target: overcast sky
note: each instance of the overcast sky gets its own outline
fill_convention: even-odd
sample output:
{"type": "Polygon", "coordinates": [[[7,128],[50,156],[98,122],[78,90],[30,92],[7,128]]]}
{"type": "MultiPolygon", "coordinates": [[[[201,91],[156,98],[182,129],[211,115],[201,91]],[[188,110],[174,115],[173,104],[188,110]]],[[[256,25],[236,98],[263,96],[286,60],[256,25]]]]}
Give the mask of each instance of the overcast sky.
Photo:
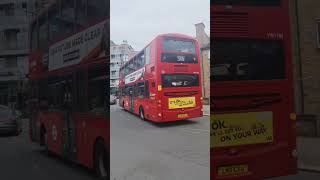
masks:
{"type": "Polygon", "coordinates": [[[207,34],[210,30],[210,0],[111,0],[111,12],[110,16],[111,40],[118,44],[125,40],[137,51],[139,51],[143,48],[157,35],[164,33],[180,33],[195,36],[195,28],[194,24],[201,22],[205,24],[207,34]]]}

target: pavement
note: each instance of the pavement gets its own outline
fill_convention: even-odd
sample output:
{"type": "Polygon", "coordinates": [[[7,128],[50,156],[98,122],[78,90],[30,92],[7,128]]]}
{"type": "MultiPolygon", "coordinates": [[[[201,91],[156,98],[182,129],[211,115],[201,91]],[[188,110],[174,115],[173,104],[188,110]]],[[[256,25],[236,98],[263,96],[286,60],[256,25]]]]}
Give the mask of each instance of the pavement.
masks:
{"type": "Polygon", "coordinates": [[[320,180],[320,138],[312,137],[297,137],[298,160],[298,163],[299,173],[296,175],[269,179],[272,180],[299,180],[303,179],[308,180],[320,180]]]}
{"type": "Polygon", "coordinates": [[[270,180],[320,180],[320,173],[307,171],[299,171],[297,175],[288,176],[275,178],[267,179],[270,180]]]}
{"type": "Polygon", "coordinates": [[[297,139],[298,159],[298,165],[299,169],[311,171],[318,171],[320,174],[320,138],[318,137],[298,137],[297,139]]]}
{"type": "Polygon", "coordinates": [[[20,180],[24,179],[41,180],[69,180],[73,179],[82,180],[93,180],[97,179],[93,172],[81,166],[71,163],[59,158],[54,156],[50,156],[46,155],[42,148],[35,144],[30,142],[28,134],[28,120],[24,118],[23,123],[23,130],[22,134],[16,137],[4,136],[0,136],[0,180],[20,180]]]}
{"type": "Polygon", "coordinates": [[[209,126],[210,122],[208,116],[204,116],[200,118],[193,119],[171,123],[157,124],[142,120],[130,113],[123,110],[117,105],[110,106],[111,116],[111,157],[110,161],[111,167],[111,180],[209,180],[210,177],[209,139],[209,126]]]}
{"type": "Polygon", "coordinates": [[[210,105],[203,105],[203,115],[206,116],[210,116],[210,105]]]}

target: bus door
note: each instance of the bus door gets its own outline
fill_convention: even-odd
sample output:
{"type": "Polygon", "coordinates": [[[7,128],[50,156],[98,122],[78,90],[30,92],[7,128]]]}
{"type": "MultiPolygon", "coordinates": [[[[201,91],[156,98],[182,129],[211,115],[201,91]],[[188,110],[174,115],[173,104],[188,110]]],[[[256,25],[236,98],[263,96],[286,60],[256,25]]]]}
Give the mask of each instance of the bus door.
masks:
{"type": "Polygon", "coordinates": [[[73,98],[72,100],[73,91],[74,87],[75,87],[71,79],[68,79],[64,85],[63,90],[64,90],[63,97],[64,103],[63,114],[64,120],[63,137],[63,146],[64,144],[63,150],[64,156],[68,159],[75,161],[77,156],[76,139],[76,129],[75,120],[72,111],[72,106],[73,98]]]}
{"type": "Polygon", "coordinates": [[[130,112],[134,112],[134,94],[133,87],[132,85],[129,89],[129,105],[130,107],[129,108],[130,112]]]}

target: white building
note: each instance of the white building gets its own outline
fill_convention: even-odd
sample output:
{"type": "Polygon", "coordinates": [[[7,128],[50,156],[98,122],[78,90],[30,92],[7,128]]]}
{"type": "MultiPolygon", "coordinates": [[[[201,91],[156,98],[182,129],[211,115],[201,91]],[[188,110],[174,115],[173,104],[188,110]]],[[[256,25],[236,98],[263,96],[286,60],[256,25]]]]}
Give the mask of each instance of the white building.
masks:
{"type": "Polygon", "coordinates": [[[28,39],[28,35],[29,23],[27,11],[28,5],[28,0],[1,0],[0,3],[0,104],[9,105],[16,102],[18,93],[21,91],[23,85],[23,81],[27,79],[25,75],[28,73],[28,66],[27,61],[29,52],[28,39]]]}
{"type": "Polygon", "coordinates": [[[134,51],[131,45],[128,44],[127,41],[124,41],[120,44],[119,45],[114,43],[112,40],[110,43],[110,90],[111,94],[113,94],[117,93],[119,82],[119,72],[120,68],[125,62],[129,60],[129,55],[134,51]]]}

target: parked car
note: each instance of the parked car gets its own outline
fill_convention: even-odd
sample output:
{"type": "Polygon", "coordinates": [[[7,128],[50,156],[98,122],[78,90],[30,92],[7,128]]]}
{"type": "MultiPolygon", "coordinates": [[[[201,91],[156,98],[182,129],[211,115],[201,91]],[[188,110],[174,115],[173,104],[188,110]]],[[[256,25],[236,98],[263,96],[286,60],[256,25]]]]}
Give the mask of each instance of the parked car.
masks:
{"type": "Polygon", "coordinates": [[[16,135],[16,136],[20,134],[22,131],[22,123],[20,118],[20,114],[18,111],[10,109],[9,107],[2,105],[0,105],[0,134],[16,135]]]}
{"type": "Polygon", "coordinates": [[[116,104],[117,100],[117,97],[113,95],[110,95],[110,105],[112,105],[116,104]]]}

